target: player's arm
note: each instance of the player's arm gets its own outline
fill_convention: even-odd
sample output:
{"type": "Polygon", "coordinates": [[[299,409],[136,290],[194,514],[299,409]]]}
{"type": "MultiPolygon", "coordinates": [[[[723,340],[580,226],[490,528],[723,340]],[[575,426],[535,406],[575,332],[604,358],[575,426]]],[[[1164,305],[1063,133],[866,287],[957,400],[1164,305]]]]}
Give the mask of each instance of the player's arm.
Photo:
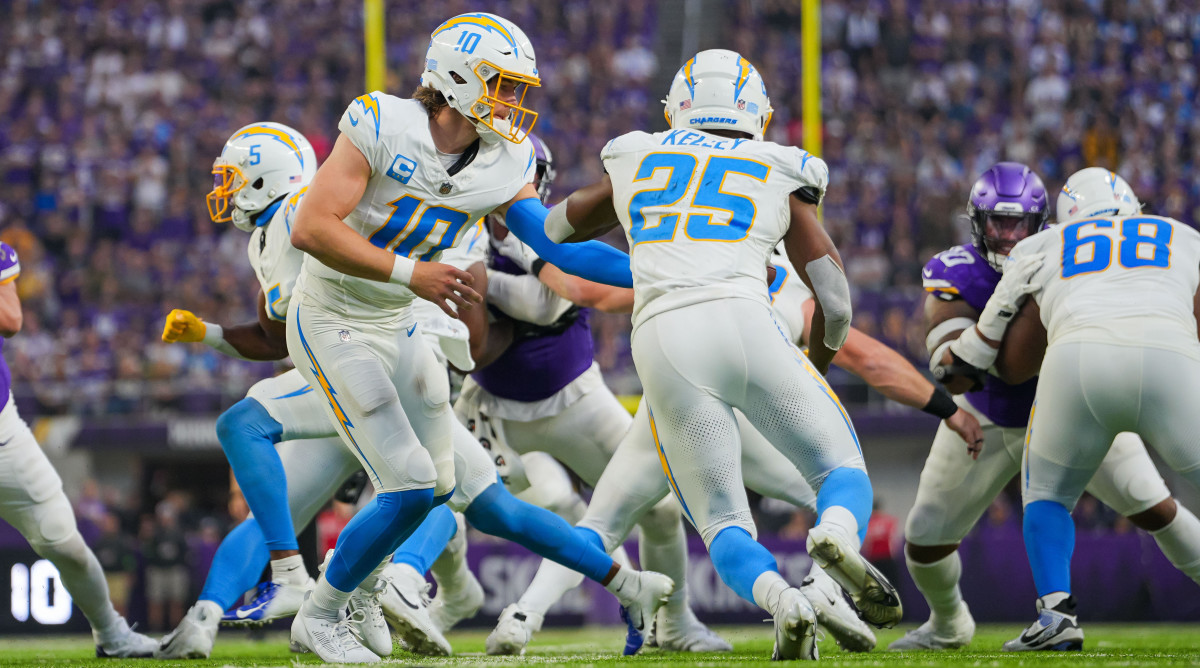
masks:
{"type": "Polygon", "coordinates": [[[19,332],[23,325],[23,314],[15,280],[9,280],[0,285],[0,336],[10,338],[19,332]]]}
{"type": "Polygon", "coordinates": [[[344,219],[353,211],[363,196],[371,175],[371,166],[367,159],[345,134],[340,134],[329,157],[320,167],[297,214],[291,235],[292,244],[333,269],[349,275],[381,282],[406,285],[417,295],[436,304],[451,317],[458,317],[445,301],[453,302],[461,309],[468,309],[482,299],[470,286],[473,279],[469,273],[441,263],[415,261],[375,246],[344,223],[344,219]]]}
{"type": "MultiPolygon", "coordinates": [[[[982,442],[982,429],[974,416],[957,406],[946,391],[933,385],[915,368],[897,352],[870,336],[852,327],[843,346],[834,356],[833,363],[859,377],[889,399],[939,417],[968,444],[982,442]]],[[[810,299],[802,305],[805,321],[804,342],[808,341],[810,323],[815,307],[810,299]]],[[[979,450],[972,445],[972,455],[977,456],[979,450]]]]}
{"type": "Polygon", "coordinates": [[[257,301],[258,317],[256,322],[225,328],[218,324],[205,322],[189,311],[175,308],[167,317],[161,339],[168,343],[203,343],[228,356],[249,361],[273,361],[286,358],[288,354],[285,323],[272,320],[267,316],[265,296],[260,289],[257,301]]]}
{"type": "Polygon", "coordinates": [[[589,280],[620,287],[632,288],[632,278],[627,254],[602,242],[596,241],[584,241],[616,225],[617,221],[611,200],[612,192],[611,183],[606,175],[599,183],[581,190],[589,194],[583,199],[576,199],[574,193],[551,211],[541,203],[533,186],[527,183],[511,201],[497,210],[505,215],[506,226],[522,241],[532,248],[539,257],[567,272],[589,280]],[[595,225],[594,220],[607,219],[606,227],[597,226],[589,233],[572,236],[573,220],[582,225],[595,225]],[[572,237],[570,244],[562,244],[568,237],[572,237]]]}
{"type": "Polygon", "coordinates": [[[955,362],[962,361],[978,369],[988,369],[994,366],[1001,341],[1009,325],[1020,309],[1027,296],[1037,291],[1040,286],[1034,282],[1034,277],[1043,266],[1044,255],[1037,253],[1021,254],[1022,245],[1018,244],[1004,266],[1004,274],[981,313],[974,327],[968,328],[951,345],[948,352],[955,362]]]}
{"type": "MultiPolygon", "coordinates": [[[[489,330],[488,316],[486,307],[485,308],[469,309],[459,313],[459,319],[468,327],[470,352],[472,360],[478,360],[483,357],[488,346],[489,330]]],[[[476,262],[467,268],[467,272],[472,276],[474,289],[482,296],[486,298],[489,288],[489,283],[486,267],[483,262],[476,262]]]]}
{"type": "Polygon", "coordinates": [[[605,313],[631,313],[633,309],[634,294],[632,289],[601,284],[568,274],[547,262],[537,274],[539,279],[559,296],[581,307],[592,308],[605,313]]]}
{"type": "Polygon", "coordinates": [[[930,355],[930,369],[938,380],[954,395],[979,389],[986,376],[985,372],[954,358],[950,348],[963,332],[975,326],[980,313],[961,298],[945,292],[937,292],[926,297],[924,312],[926,331],[926,345],[930,355]]]}
{"type": "Polygon", "coordinates": [[[851,316],[850,292],[840,256],[832,241],[819,222],[817,215],[817,201],[803,201],[799,195],[793,194],[789,199],[791,223],[783,241],[788,257],[802,280],[815,297],[816,303],[810,325],[809,358],[822,374],[826,373],[837,350],[842,347],[849,333],[851,316]]]}
{"type": "Polygon", "coordinates": [[[995,363],[996,374],[1006,383],[1017,384],[1025,382],[1038,375],[1047,345],[1047,332],[1040,318],[1040,308],[1034,300],[1027,300],[1009,325],[1000,344],[998,356],[995,363]]]}

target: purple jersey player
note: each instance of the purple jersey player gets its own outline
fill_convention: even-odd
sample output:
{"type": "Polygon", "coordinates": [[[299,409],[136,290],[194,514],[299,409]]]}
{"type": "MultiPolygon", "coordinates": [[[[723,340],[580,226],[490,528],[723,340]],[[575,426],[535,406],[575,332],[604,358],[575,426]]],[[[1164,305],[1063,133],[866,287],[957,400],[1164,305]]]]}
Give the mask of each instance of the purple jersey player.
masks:
{"type": "MultiPolygon", "coordinates": [[[[110,600],[108,586],[99,562],[78,531],[71,504],[63,490],[62,481],[18,412],[11,393],[11,371],[0,356],[0,513],[0,518],[12,525],[26,538],[36,553],[54,565],[61,583],[92,626],[97,657],[150,657],[158,646],[157,641],[132,631],[124,618],[118,614],[110,600]]],[[[15,283],[21,271],[17,251],[0,241],[0,335],[6,338],[18,334],[22,325],[22,311],[15,283]]],[[[45,581],[34,582],[29,571],[17,572],[25,566],[13,566],[13,589],[15,602],[19,578],[30,586],[45,587],[45,581]]],[[[0,338],[0,353],[4,343],[0,338]]]]}
{"type": "MultiPolygon", "coordinates": [[[[1035,395],[1037,378],[1012,386],[990,374],[981,381],[959,375],[945,379],[951,391],[970,390],[955,399],[961,407],[975,414],[984,429],[984,441],[969,445],[943,425],[937,433],[920,479],[916,501],[907,519],[905,533],[908,570],[931,608],[931,619],[889,646],[894,650],[950,649],[968,645],[976,627],[958,586],[962,568],[956,548],[1003,487],[1019,472],[1026,428],[1035,395]]],[[[949,347],[965,329],[973,327],[999,282],[1004,261],[1016,243],[1045,227],[1048,216],[1048,197],[1041,179],[1023,164],[1001,162],[989,169],[973,186],[967,209],[974,241],[937,254],[925,267],[927,345],[935,373],[958,367],[945,364],[949,347]]],[[[1176,506],[1138,438],[1124,434],[1118,437],[1088,491],[1145,530],[1171,532],[1194,526],[1195,517],[1180,506],[1177,518],[1176,506]],[[1142,488],[1136,496],[1130,490],[1135,486],[1142,488]]],[[[1166,544],[1172,539],[1154,535],[1174,564],[1196,559],[1166,544]]]]}

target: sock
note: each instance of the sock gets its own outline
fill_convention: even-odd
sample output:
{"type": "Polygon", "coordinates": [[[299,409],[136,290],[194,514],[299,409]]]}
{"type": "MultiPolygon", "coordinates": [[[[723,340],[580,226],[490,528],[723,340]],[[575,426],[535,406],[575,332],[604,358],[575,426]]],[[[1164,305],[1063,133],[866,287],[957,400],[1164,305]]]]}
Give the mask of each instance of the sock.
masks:
{"type": "Polygon", "coordinates": [[[48,560],[57,568],[62,583],[90,624],[98,642],[110,641],[127,627],[124,619],[117,614],[111,602],[107,583],[102,569],[94,553],[88,548],[81,535],[73,526],[74,519],[67,501],[60,493],[59,497],[72,524],[71,534],[65,539],[51,544],[37,544],[33,546],[38,554],[48,560]]]}
{"type": "Polygon", "coordinates": [[[271,581],[278,584],[286,584],[303,585],[308,579],[308,573],[304,566],[303,558],[299,555],[293,555],[279,559],[270,560],[272,574],[271,581]]]}
{"type": "Polygon", "coordinates": [[[918,563],[910,558],[906,558],[907,567],[917,587],[929,605],[931,612],[930,620],[935,629],[939,629],[939,622],[945,622],[958,615],[963,603],[959,585],[962,569],[960,556],[957,551],[933,563],[918,563]]]}
{"type": "Polygon", "coordinates": [[[447,545],[458,529],[454,513],[444,505],[438,505],[432,509],[422,522],[395,552],[392,561],[396,563],[403,563],[413,567],[420,574],[425,574],[447,545]]]}
{"type": "MultiPolygon", "coordinates": [[[[1071,595],[1067,592],[1062,591],[1058,592],[1053,592],[1040,597],[1040,601],[1044,609],[1058,609],[1062,603],[1071,600],[1071,595]]],[[[1067,609],[1061,609],[1058,611],[1073,615],[1075,614],[1075,606],[1073,600],[1070,605],[1064,607],[1067,609]]]]}
{"type": "Polygon", "coordinates": [[[1200,584],[1200,520],[1190,511],[1177,503],[1176,517],[1166,526],[1151,533],[1161,550],[1173,565],[1196,582],[1200,584]]]}
{"type": "Polygon", "coordinates": [[[240,488],[252,513],[258,521],[269,550],[298,550],[293,522],[288,502],[286,474],[275,446],[282,438],[282,427],[257,400],[246,397],[219,416],[216,427],[217,435],[240,488]]]}
{"type": "MultiPolygon", "coordinates": [[[[851,535],[857,535],[859,544],[864,540],[873,505],[873,490],[867,473],[860,469],[843,467],[834,470],[825,477],[817,494],[818,525],[825,521],[828,510],[839,506],[848,510],[848,516],[858,525],[851,530],[851,535]]],[[[842,525],[848,525],[847,516],[840,516],[842,525]]]]}
{"type": "MultiPolygon", "coordinates": [[[[583,575],[562,565],[549,560],[543,560],[530,584],[522,594],[517,604],[521,612],[534,613],[544,617],[548,610],[568,592],[581,584],[584,579],[583,575]]],[[[627,572],[623,567],[620,572],[627,572]]]]}
{"type": "Polygon", "coordinates": [[[220,620],[224,611],[219,604],[213,601],[204,599],[199,599],[194,607],[202,610],[207,613],[200,619],[192,619],[197,623],[215,629],[219,627],[220,620]]]}
{"type": "Polygon", "coordinates": [[[469,579],[469,570],[467,562],[467,547],[465,521],[461,513],[453,513],[456,529],[442,552],[434,561],[429,569],[438,585],[439,591],[451,596],[460,591],[469,579]]]}
{"type": "Polygon", "coordinates": [[[623,546],[619,546],[610,553],[612,560],[623,568],[633,568],[633,565],[627,552],[623,546]]]}
{"type": "Polygon", "coordinates": [[[540,556],[555,561],[575,570],[596,581],[603,581],[612,569],[613,560],[604,550],[597,547],[555,514],[517,499],[500,484],[493,484],[477,497],[465,512],[466,518],[476,528],[485,533],[518,543],[540,556]]]}
{"type": "Polygon", "coordinates": [[[239,603],[243,594],[256,585],[264,567],[269,562],[269,556],[259,524],[255,518],[250,517],[237,526],[222,540],[214,557],[199,597],[203,600],[212,601],[224,611],[239,603]]]}
{"type": "Polygon", "coordinates": [[[862,531],[865,531],[865,525],[860,525],[851,511],[839,504],[828,508],[819,516],[817,524],[824,529],[838,531],[849,541],[856,551],[861,550],[862,538],[862,531]]]}
{"type": "Polygon", "coordinates": [[[1058,592],[1070,593],[1070,565],[1075,539],[1075,529],[1069,510],[1059,502],[1041,500],[1028,503],[1024,509],[1023,532],[1026,549],[1033,574],[1036,590],[1039,597],[1058,592]]]}
{"type": "Polygon", "coordinates": [[[687,567],[688,561],[685,531],[677,516],[672,515],[673,526],[657,522],[651,524],[644,521],[640,527],[639,548],[640,563],[643,569],[658,572],[668,576],[676,583],[675,591],[670,596],[664,608],[664,619],[677,619],[686,613],[688,607],[687,578],[687,567]]]}
{"type": "Polygon", "coordinates": [[[773,616],[775,615],[780,595],[790,586],[777,571],[764,571],[755,581],[752,587],[752,601],[761,608],[773,616]]]}
{"type": "Polygon", "coordinates": [[[334,621],[338,620],[340,612],[349,602],[351,592],[342,591],[329,583],[323,574],[302,607],[303,613],[310,616],[334,621]]]}
{"type": "Polygon", "coordinates": [[[721,530],[710,542],[709,551],[715,569],[723,582],[742,598],[752,603],[758,604],[753,592],[755,584],[763,573],[770,571],[779,572],[775,558],[761,545],[756,542],[744,528],[733,526],[721,530]]]}
{"type": "Polygon", "coordinates": [[[336,547],[323,576],[332,587],[348,595],[402,543],[432,508],[433,489],[420,489],[380,493],[353,517],[340,534],[336,547]]]}
{"type": "Polygon", "coordinates": [[[393,555],[388,555],[385,559],[378,564],[363,580],[358,586],[358,588],[368,592],[372,592],[379,587],[380,577],[385,567],[392,563],[393,555]]]}

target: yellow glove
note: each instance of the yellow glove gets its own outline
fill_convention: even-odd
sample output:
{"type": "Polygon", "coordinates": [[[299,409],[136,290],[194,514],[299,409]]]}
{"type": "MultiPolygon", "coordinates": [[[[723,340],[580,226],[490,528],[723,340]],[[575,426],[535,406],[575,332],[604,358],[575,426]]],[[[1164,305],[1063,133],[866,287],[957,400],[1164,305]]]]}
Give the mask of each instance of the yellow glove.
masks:
{"type": "Polygon", "coordinates": [[[207,328],[206,324],[191,312],[183,309],[175,309],[167,316],[161,340],[168,343],[185,342],[183,343],[202,342],[205,336],[207,328]]]}

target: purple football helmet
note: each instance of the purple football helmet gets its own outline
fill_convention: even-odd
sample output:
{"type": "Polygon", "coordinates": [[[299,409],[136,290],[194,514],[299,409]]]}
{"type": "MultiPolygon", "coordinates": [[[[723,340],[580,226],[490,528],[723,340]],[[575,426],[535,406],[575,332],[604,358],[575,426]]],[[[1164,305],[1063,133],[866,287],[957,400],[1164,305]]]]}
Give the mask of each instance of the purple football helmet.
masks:
{"type": "Polygon", "coordinates": [[[536,174],[534,184],[542,203],[547,204],[551,186],[556,174],[553,164],[553,157],[550,150],[543,140],[531,133],[529,138],[535,148],[536,174]]]}
{"type": "Polygon", "coordinates": [[[1000,162],[985,172],[973,185],[967,207],[972,229],[972,239],[976,248],[995,268],[999,269],[1015,244],[1042,229],[1048,219],[1049,211],[1047,192],[1041,179],[1026,165],[1013,162],[1000,162]]]}

